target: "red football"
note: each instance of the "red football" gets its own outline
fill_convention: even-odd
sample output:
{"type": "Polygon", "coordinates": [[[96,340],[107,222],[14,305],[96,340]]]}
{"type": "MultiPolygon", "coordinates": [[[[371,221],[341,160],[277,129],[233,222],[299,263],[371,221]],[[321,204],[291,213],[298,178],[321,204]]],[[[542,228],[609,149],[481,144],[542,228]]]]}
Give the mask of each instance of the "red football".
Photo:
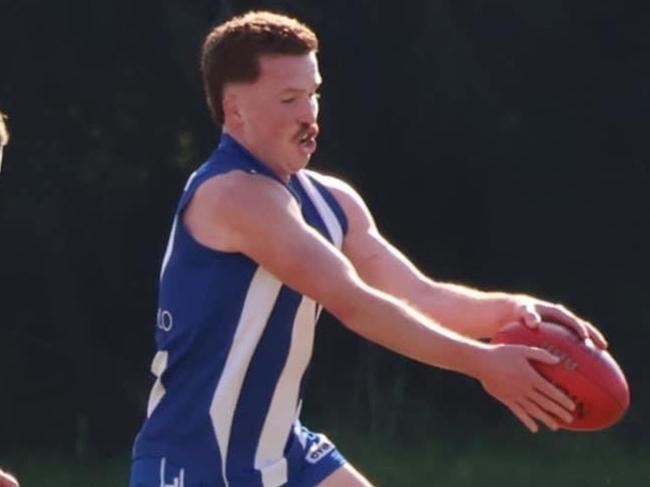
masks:
{"type": "Polygon", "coordinates": [[[531,361],[532,365],[547,379],[570,396],[577,403],[573,421],[570,425],[558,419],[560,426],[565,429],[580,431],[591,431],[604,429],[619,421],[628,409],[630,400],[628,384],[620,367],[608,352],[597,348],[590,340],[583,340],[574,332],[568,328],[554,323],[542,322],[537,329],[532,329],[520,323],[512,323],[501,329],[492,339],[492,343],[521,344],[543,348],[562,359],[558,365],[552,365],[531,361]]]}

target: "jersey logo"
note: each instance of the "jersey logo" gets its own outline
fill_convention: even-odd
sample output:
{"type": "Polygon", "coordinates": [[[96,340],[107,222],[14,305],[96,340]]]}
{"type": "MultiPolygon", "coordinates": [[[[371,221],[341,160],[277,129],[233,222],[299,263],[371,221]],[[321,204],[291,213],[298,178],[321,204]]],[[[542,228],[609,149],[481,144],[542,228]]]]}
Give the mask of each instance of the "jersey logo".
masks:
{"type": "Polygon", "coordinates": [[[334,450],[334,446],[327,440],[323,440],[323,441],[313,444],[309,449],[306,456],[306,460],[310,463],[315,464],[323,458],[329,453],[334,450]]]}
{"type": "Polygon", "coordinates": [[[173,318],[172,314],[168,310],[164,310],[159,308],[157,311],[156,322],[156,327],[168,333],[172,329],[173,325],[173,318]]]}

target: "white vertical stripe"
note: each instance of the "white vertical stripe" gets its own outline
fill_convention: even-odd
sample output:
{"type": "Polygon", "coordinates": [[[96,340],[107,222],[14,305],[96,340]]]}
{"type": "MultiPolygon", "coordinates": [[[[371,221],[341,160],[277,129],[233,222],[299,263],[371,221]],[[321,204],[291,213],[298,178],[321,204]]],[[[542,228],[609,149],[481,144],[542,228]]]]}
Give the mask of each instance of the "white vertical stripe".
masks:
{"type": "Polygon", "coordinates": [[[165,473],[165,469],[166,459],[164,456],[161,460],[160,477],[160,487],[165,487],[165,479],[164,481],[165,473]]]}
{"type": "Polygon", "coordinates": [[[306,448],[307,444],[307,437],[302,428],[302,425],[299,419],[296,419],[293,426],[294,430],[294,433],[297,437],[300,443],[303,448],[306,448]]]}
{"type": "MultiPolygon", "coordinates": [[[[178,217],[177,215],[174,219],[172,227],[168,241],[161,268],[160,276],[160,280],[162,280],[164,273],[170,259],[173,250],[175,239],[178,217]]],[[[184,188],[184,193],[188,189],[193,179],[196,177],[197,173],[195,171],[188,179],[184,188]]]]}
{"type": "Polygon", "coordinates": [[[343,238],[343,232],[340,224],[336,216],[319,191],[310,180],[308,174],[317,174],[303,170],[298,172],[296,175],[298,179],[322,218],[332,239],[335,246],[341,249],[343,238]]]}
{"type": "Polygon", "coordinates": [[[150,392],[147,410],[147,417],[150,417],[152,413],[159,403],[166,391],[164,385],[162,384],[161,377],[167,367],[168,357],[168,351],[158,351],[155,355],[151,365],[151,371],[156,378],[156,380],[150,392]]]}
{"type": "Polygon", "coordinates": [[[288,478],[288,470],[287,463],[285,458],[281,458],[281,459],[272,464],[266,465],[264,468],[260,469],[262,480],[262,487],[277,487],[286,485],[288,478]]]}
{"type": "Polygon", "coordinates": [[[245,376],[254,352],[268,320],[281,288],[281,283],[263,268],[259,267],[252,280],[247,293],[231,347],[226,360],[223,372],[215,391],[210,408],[210,415],[221,454],[223,481],[228,486],[226,471],[230,435],[236,406],[245,376]]]}
{"type": "MultiPolygon", "coordinates": [[[[157,377],[156,381],[150,393],[147,411],[147,417],[149,417],[164,395],[165,389],[161,381],[161,376],[167,366],[168,353],[165,351],[159,351],[154,357],[151,368],[152,373],[157,377]]],[[[174,247],[178,217],[174,217],[172,228],[168,240],[160,272],[160,280],[162,281],[165,271],[171,257],[174,247]]],[[[196,175],[195,171],[187,181],[184,190],[185,192],[196,175]]]]}
{"type": "Polygon", "coordinates": [[[160,277],[160,281],[162,281],[165,271],[171,257],[174,245],[176,232],[177,222],[177,217],[175,217],[173,221],[172,227],[168,241],[161,268],[160,277]]]}
{"type": "Polygon", "coordinates": [[[287,466],[283,456],[283,450],[296,417],[301,379],[309,363],[312,353],[315,325],[315,311],[316,303],[307,297],[303,297],[299,306],[294,320],[289,351],[286,362],[276,386],[261,434],[255,459],[255,468],[262,472],[263,487],[276,487],[287,483],[287,466]]]}

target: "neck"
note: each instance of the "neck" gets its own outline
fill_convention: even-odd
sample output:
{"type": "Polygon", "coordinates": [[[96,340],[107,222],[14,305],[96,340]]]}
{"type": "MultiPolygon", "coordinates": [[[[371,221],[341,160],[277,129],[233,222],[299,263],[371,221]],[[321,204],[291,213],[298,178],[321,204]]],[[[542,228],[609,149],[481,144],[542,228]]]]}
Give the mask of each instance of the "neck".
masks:
{"type": "Polygon", "coordinates": [[[277,175],[280,179],[286,183],[290,180],[291,174],[282,168],[275,165],[266,159],[263,154],[262,154],[249,144],[247,143],[245,138],[241,132],[228,127],[225,123],[222,127],[222,133],[231,137],[260,163],[267,167],[277,175]]]}

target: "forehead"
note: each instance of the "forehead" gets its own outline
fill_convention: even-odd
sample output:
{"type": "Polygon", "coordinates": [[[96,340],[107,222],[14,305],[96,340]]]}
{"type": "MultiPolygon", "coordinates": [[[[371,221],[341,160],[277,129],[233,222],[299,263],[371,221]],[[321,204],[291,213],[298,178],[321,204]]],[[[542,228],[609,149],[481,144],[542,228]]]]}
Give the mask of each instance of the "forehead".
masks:
{"type": "Polygon", "coordinates": [[[295,87],[301,87],[304,85],[319,85],[322,81],[319,71],[316,53],[312,52],[302,55],[264,55],[259,58],[260,74],[258,80],[259,83],[277,85],[281,88],[284,85],[295,85],[295,87]]]}

